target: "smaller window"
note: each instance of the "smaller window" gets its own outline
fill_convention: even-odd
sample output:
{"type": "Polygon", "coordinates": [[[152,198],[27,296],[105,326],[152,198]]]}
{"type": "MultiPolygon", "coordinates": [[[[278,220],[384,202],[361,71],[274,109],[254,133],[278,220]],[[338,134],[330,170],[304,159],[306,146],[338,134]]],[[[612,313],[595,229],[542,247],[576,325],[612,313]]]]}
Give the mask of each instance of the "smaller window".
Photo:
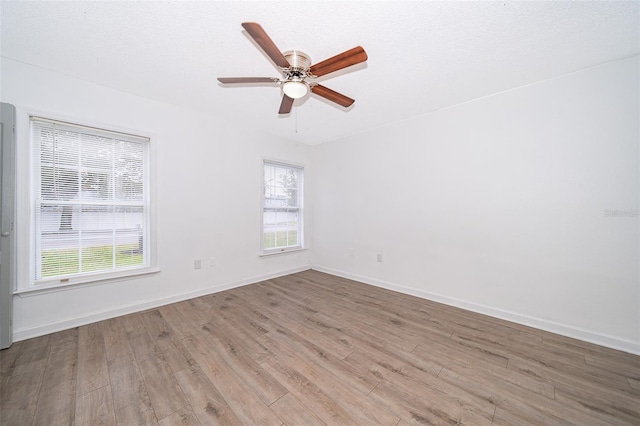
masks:
{"type": "Polygon", "coordinates": [[[263,188],[264,192],[263,203],[263,217],[262,250],[265,254],[303,248],[303,242],[303,189],[303,168],[299,166],[268,161],[264,161],[263,188]]]}

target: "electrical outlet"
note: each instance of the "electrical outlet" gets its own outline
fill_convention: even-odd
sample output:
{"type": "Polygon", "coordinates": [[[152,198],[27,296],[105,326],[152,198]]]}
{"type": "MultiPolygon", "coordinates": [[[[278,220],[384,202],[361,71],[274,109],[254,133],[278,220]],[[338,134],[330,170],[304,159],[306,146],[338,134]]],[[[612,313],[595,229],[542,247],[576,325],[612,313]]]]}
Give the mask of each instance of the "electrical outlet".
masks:
{"type": "Polygon", "coordinates": [[[380,253],[378,254],[377,255],[377,262],[381,262],[383,261],[382,256],[382,254],[380,253]]]}
{"type": "Polygon", "coordinates": [[[194,260],[194,269],[201,269],[201,260],[197,259],[199,260],[194,260]]]}
{"type": "Polygon", "coordinates": [[[208,260],[208,266],[211,267],[215,267],[216,265],[216,259],[214,257],[210,257],[208,260]]]}

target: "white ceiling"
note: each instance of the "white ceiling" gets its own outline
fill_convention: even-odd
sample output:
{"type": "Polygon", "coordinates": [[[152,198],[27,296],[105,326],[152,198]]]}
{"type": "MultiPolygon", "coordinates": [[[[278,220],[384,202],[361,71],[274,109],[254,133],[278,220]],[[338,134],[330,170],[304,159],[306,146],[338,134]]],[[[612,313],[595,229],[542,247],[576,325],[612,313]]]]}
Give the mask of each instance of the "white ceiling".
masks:
{"type": "Polygon", "coordinates": [[[476,2],[266,1],[147,2],[139,1],[16,2],[1,0],[1,56],[149,98],[191,108],[255,130],[312,145],[336,139],[491,94],[640,53],[640,15],[638,2],[590,1],[476,2]],[[299,49],[309,54],[314,63],[361,44],[369,54],[369,61],[321,79],[322,84],[357,100],[348,110],[313,96],[297,101],[291,114],[283,117],[277,116],[281,95],[278,87],[221,87],[215,77],[256,76],[280,76],[276,69],[243,30],[240,22],[259,22],[281,50],[299,49]]]}

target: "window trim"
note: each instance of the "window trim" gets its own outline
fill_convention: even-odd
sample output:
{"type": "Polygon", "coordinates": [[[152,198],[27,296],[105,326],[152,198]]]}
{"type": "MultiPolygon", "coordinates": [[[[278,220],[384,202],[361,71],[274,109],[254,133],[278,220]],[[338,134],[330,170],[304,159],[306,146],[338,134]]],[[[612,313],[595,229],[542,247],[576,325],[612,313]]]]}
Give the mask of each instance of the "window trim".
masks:
{"type": "Polygon", "coordinates": [[[274,250],[269,252],[261,253],[260,252],[259,257],[265,258],[266,257],[275,256],[290,253],[294,253],[308,250],[308,248],[303,246],[299,247],[297,247],[284,250],[274,250]]]}
{"type": "Polygon", "coordinates": [[[295,252],[307,250],[305,234],[305,209],[304,204],[305,192],[305,165],[299,163],[266,157],[261,158],[260,199],[261,201],[259,245],[259,257],[267,257],[275,255],[295,252]],[[288,247],[282,247],[269,249],[265,249],[263,245],[264,241],[264,221],[265,193],[264,189],[265,185],[265,177],[264,168],[266,164],[300,169],[302,172],[302,181],[298,186],[298,190],[302,192],[302,196],[299,200],[299,233],[302,237],[299,245],[288,247]]]}
{"type": "Polygon", "coordinates": [[[158,264],[157,238],[158,232],[156,205],[156,197],[157,134],[142,128],[133,128],[76,117],[72,117],[46,111],[16,107],[16,132],[18,149],[16,153],[17,167],[21,172],[17,175],[18,185],[16,189],[19,195],[16,201],[17,216],[16,225],[16,235],[19,246],[16,256],[18,264],[15,294],[35,294],[101,284],[139,278],[160,272],[158,264]],[[36,188],[33,181],[33,169],[36,155],[31,138],[31,117],[101,130],[148,139],[147,160],[148,198],[148,217],[149,229],[148,236],[149,264],[145,267],[84,274],[71,277],[67,280],[62,278],[35,280],[35,252],[36,188]]]}
{"type": "Polygon", "coordinates": [[[77,277],[81,279],[65,282],[61,282],[53,280],[47,280],[47,284],[39,284],[26,288],[18,289],[13,293],[24,297],[28,297],[32,295],[50,293],[85,287],[98,285],[109,282],[116,282],[158,273],[162,271],[158,267],[151,268],[140,268],[108,273],[103,273],[77,277]]]}

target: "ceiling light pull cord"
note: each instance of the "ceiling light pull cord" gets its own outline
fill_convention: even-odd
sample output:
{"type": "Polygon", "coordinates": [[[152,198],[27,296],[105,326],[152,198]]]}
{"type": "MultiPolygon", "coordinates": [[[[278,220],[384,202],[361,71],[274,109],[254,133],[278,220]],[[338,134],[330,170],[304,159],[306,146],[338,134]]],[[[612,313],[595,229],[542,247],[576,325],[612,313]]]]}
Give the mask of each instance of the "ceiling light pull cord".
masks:
{"type": "Polygon", "coordinates": [[[295,108],[294,112],[295,114],[295,132],[297,135],[298,131],[298,112],[297,114],[298,108],[295,108]]]}

